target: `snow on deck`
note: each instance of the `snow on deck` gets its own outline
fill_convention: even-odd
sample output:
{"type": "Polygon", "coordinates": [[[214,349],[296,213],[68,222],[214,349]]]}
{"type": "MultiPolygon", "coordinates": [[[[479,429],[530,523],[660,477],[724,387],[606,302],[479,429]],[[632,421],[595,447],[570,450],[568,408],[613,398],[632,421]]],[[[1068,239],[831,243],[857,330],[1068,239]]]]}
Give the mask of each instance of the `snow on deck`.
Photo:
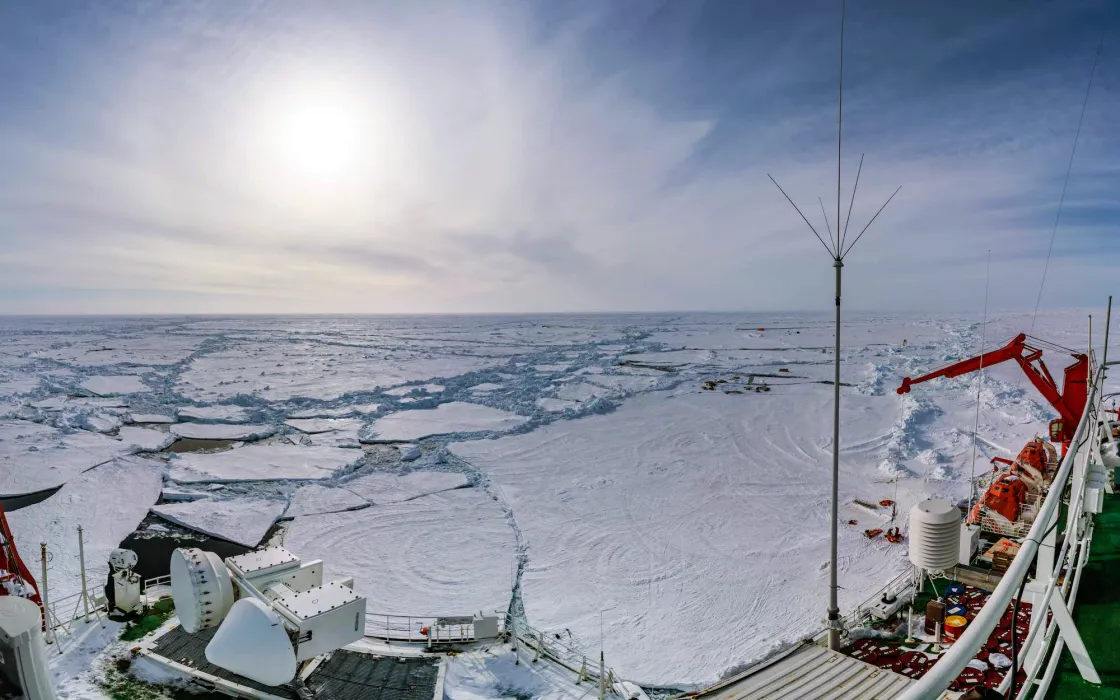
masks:
{"type": "Polygon", "coordinates": [[[505,431],[524,423],[527,418],[505,411],[478,404],[463,402],[453,402],[439,405],[436,409],[400,411],[376,420],[370,429],[374,439],[387,442],[410,441],[435,435],[489,431],[505,431]]]}
{"type": "MultiPolygon", "coordinates": [[[[815,630],[825,607],[831,459],[828,442],[819,437],[831,419],[831,399],[824,387],[795,395],[748,397],[719,394],[644,395],[611,414],[548,425],[530,434],[450,445],[453,452],[487,474],[510,507],[528,546],[529,561],[522,578],[522,596],[529,623],[546,631],[570,629],[589,651],[598,647],[599,611],[605,609],[606,659],[623,677],[646,683],[702,683],[716,680],[726,669],[762,655],[774,644],[815,630]]],[[[875,457],[890,431],[899,406],[891,397],[850,397],[844,400],[845,448],[841,451],[842,499],[880,498],[875,457]]],[[[841,531],[842,583],[853,603],[903,567],[902,550],[865,540],[854,527],[841,531]]]]}
{"type": "Polygon", "coordinates": [[[285,444],[264,445],[249,445],[217,453],[184,453],[173,456],[170,462],[172,479],[181,483],[200,482],[228,482],[266,480],[314,480],[330,478],[337,470],[353,465],[365,456],[360,450],[325,446],[304,446],[285,444]]]}
{"type": "Polygon", "coordinates": [[[151,511],[162,518],[192,530],[250,547],[256,547],[285,510],[286,504],[283,500],[269,499],[236,498],[222,500],[206,499],[152,506],[151,511]]]}
{"type": "Polygon", "coordinates": [[[8,513],[7,518],[22,556],[38,579],[38,543],[46,542],[51,555],[49,577],[51,599],[56,601],[80,590],[80,575],[77,525],[83,525],[85,539],[84,554],[91,593],[100,588],[107,578],[109,553],[137,527],[160,496],[163,464],[152,460],[128,457],[115,460],[84,473],[70,481],[56,493],[42,502],[8,513]]]}
{"type": "Polygon", "coordinates": [[[417,471],[401,475],[393,473],[378,472],[357,478],[344,484],[347,489],[372,503],[384,504],[408,501],[422,496],[465,487],[469,483],[466,475],[456,472],[438,472],[417,471]]]}
{"type": "Polygon", "coordinates": [[[176,435],[185,438],[217,440],[246,440],[259,439],[270,436],[276,431],[272,425],[253,425],[218,423],[179,423],[171,426],[170,431],[176,435]]]}
{"type": "Polygon", "coordinates": [[[64,432],[47,425],[20,420],[0,420],[0,495],[12,495],[34,492],[59,486],[87,469],[132,451],[131,447],[117,440],[98,433],[84,430],[64,432]]]}
{"type": "Polygon", "coordinates": [[[125,395],[150,391],[149,387],[142,382],[138,376],[110,376],[101,375],[88,377],[81,383],[81,387],[100,396],[125,395]]]}
{"type": "Polygon", "coordinates": [[[354,576],[354,590],[367,598],[367,614],[426,615],[468,615],[478,611],[506,610],[511,596],[510,567],[516,556],[516,544],[513,532],[498,504],[484,493],[473,489],[461,489],[395,504],[376,506],[357,511],[297,517],[290,523],[283,546],[302,557],[323,559],[326,579],[354,576]]]}

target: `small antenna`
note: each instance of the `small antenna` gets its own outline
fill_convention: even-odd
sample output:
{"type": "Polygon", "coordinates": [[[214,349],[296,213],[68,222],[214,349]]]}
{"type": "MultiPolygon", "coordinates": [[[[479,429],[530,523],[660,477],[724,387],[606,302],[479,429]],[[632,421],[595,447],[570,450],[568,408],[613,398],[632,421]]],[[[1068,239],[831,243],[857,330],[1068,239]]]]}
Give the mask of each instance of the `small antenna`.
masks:
{"type": "Polygon", "coordinates": [[[846,240],[847,229],[849,224],[858,186],[859,179],[861,172],[865,154],[861,154],[859,166],[857,170],[857,174],[853,188],[848,214],[844,224],[843,235],[841,239],[841,249],[843,249],[843,245],[846,240]]]}
{"type": "Polygon", "coordinates": [[[848,216],[842,232],[840,226],[841,211],[842,117],[844,30],[846,2],[842,0],[840,22],[840,39],[837,130],[836,237],[834,242],[827,215],[824,211],[823,200],[819,199],[832,246],[826,243],[798,206],[772,176],[767,175],[798,213],[832,258],[835,271],[835,312],[834,391],[831,503],[830,570],[830,587],[828,617],[828,645],[830,650],[839,650],[841,626],[838,602],[838,497],[840,429],[840,349],[842,269],[844,259],[901,188],[901,184],[884,203],[851,243],[845,247],[847,231],[863,161],[862,155],[852,195],[848,216]]]}

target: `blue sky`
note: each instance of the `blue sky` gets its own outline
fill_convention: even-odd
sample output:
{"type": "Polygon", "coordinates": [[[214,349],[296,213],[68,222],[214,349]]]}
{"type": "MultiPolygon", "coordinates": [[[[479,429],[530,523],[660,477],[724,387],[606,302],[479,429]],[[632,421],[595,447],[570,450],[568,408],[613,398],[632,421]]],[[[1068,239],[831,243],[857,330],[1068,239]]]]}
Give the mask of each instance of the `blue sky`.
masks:
{"type": "MultiPolygon", "coordinates": [[[[839,2],[623,1],[610,2],[72,2],[8,3],[0,8],[0,305],[0,311],[22,313],[424,312],[829,309],[832,273],[825,252],[765,175],[771,172],[822,230],[819,195],[835,220],[835,135],[839,2]]],[[[1086,84],[1103,27],[1107,30],[1042,298],[1043,308],[1099,305],[1120,279],[1120,99],[1120,45],[1107,2],[1017,3],[852,1],[848,4],[845,64],[844,212],[861,152],[867,154],[851,225],[861,227],[898,184],[904,187],[848,260],[845,296],[850,309],[976,311],[983,302],[985,256],[992,249],[992,308],[1034,308],[1086,84]]]]}

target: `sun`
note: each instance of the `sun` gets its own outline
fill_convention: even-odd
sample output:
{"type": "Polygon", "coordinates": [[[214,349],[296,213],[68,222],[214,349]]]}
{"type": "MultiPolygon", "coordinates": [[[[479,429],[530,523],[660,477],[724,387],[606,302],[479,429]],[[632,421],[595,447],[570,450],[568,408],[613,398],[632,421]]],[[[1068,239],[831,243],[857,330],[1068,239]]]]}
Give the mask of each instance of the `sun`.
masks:
{"type": "Polygon", "coordinates": [[[353,173],[364,144],[361,111],[357,106],[338,96],[313,94],[302,96],[279,108],[272,135],[273,145],[284,166],[299,177],[317,181],[333,181],[344,178],[353,173]]]}

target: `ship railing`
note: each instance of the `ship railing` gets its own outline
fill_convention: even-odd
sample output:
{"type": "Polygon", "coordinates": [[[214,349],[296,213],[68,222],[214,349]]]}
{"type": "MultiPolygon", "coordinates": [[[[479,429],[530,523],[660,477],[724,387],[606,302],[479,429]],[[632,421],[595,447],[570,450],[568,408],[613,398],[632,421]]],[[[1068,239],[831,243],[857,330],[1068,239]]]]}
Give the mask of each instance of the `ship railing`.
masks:
{"type": "Polygon", "coordinates": [[[1035,697],[1044,697],[1059,664],[1063,645],[1069,644],[1081,676],[1093,684],[1100,682],[1070,615],[1092,538],[1093,520],[1085,515],[1085,493],[1092,452],[1103,384],[1103,370],[1096,368],[1090,394],[1068,451],[1061,461],[1050,490],[1017,554],[983,608],[947,652],[917,681],[899,696],[899,700],[933,700],[940,697],[985,643],[1025,581],[1032,564],[1038,559],[1037,574],[1030,591],[1033,602],[1030,628],[1014,666],[1008,669],[999,690],[1006,695],[1017,670],[1026,667],[1027,679],[1016,691],[1015,698],[1021,700],[1033,692],[1035,697]],[[1067,485],[1072,485],[1064,541],[1060,550],[1055,552],[1061,504],[1067,485]],[[1049,654],[1056,636],[1057,643],[1049,654]]]}
{"type": "MultiPolygon", "coordinates": [[[[587,651],[581,648],[578,642],[568,629],[552,632],[546,632],[532,627],[523,617],[507,615],[506,628],[518,649],[523,649],[533,655],[533,662],[543,657],[577,675],[577,683],[584,681],[598,683],[600,679],[600,666],[598,660],[587,655],[587,651]]],[[[609,693],[614,692],[614,685],[622,680],[611,667],[604,665],[602,672],[605,683],[605,690],[609,693]]]]}
{"type": "MultiPolygon", "coordinates": [[[[462,615],[402,615],[366,612],[365,636],[390,642],[400,642],[446,644],[471,642],[477,639],[474,624],[475,618],[474,614],[462,615]]],[[[504,611],[488,613],[499,618],[499,628],[507,615],[504,611]]]]}
{"type": "MultiPolygon", "coordinates": [[[[892,599],[903,598],[913,586],[913,572],[905,571],[898,575],[853,610],[841,618],[843,627],[849,631],[863,626],[873,620],[871,610],[884,598],[892,599]]],[[[818,641],[827,637],[827,629],[821,632],[817,637],[818,641]]]]}
{"type": "Polygon", "coordinates": [[[75,623],[80,621],[87,622],[92,618],[100,621],[101,615],[108,612],[107,601],[103,594],[93,593],[88,595],[80,591],[61,598],[51,598],[46,608],[40,601],[39,606],[44,619],[48,622],[45,636],[48,642],[57,644],[60,653],[64,652],[62,639],[73,634],[75,623]]]}
{"type": "Polygon", "coordinates": [[[150,604],[161,599],[172,596],[171,582],[171,578],[170,574],[158,576],[142,580],[141,594],[146,604],[150,604]]]}

